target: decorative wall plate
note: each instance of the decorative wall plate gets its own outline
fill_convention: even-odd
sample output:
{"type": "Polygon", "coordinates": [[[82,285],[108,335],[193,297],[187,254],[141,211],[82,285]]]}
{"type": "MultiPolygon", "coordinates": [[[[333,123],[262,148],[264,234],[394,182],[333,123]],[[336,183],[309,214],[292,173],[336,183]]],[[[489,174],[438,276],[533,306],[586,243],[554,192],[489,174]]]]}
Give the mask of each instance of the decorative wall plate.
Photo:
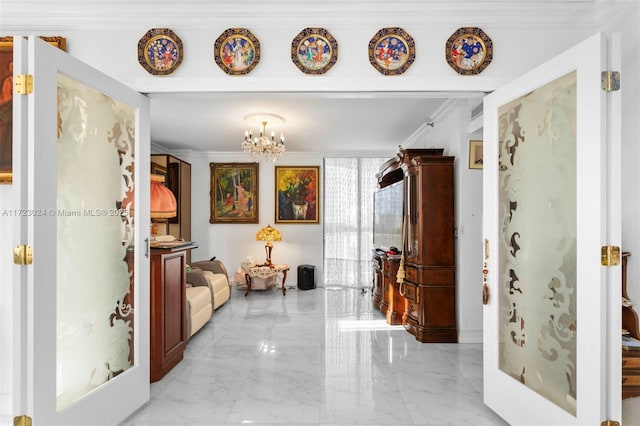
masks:
{"type": "Polygon", "coordinates": [[[252,71],[259,62],[260,58],[260,44],[258,40],[248,29],[242,28],[229,28],[222,33],[217,39],[214,44],[214,55],[215,61],[224,72],[230,75],[245,75],[252,71]]]}
{"type": "Polygon", "coordinates": [[[446,43],[445,54],[447,62],[455,71],[462,75],[473,75],[481,73],[492,61],[493,53],[493,45],[492,41],[480,28],[474,27],[462,27],[452,34],[446,43]]]}
{"type": "Polygon", "coordinates": [[[334,37],[324,28],[304,28],[293,40],[291,46],[291,58],[293,62],[303,73],[310,74],[324,74],[336,63],[338,55],[338,44],[334,37]]]}
{"type": "Polygon", "coordinates": [[[381,73],[385,75],[398,75],[404,73],[411,65],[415,59],[415,44],[413,38],[405,31],[402,28],[395,27],[380,29],[369,42],[369,59],[371,64],[381,73]]]}
{"type": "Polygon", "coordinates": [[[183,59],[183,44],[181,40],[171,29],[165,28],[155,28],[150,30],[139,40],[138,47],[138,60],[142,67],[148,72],[153,75],[167,75],[173,73],[181,63],[183,59]]]}

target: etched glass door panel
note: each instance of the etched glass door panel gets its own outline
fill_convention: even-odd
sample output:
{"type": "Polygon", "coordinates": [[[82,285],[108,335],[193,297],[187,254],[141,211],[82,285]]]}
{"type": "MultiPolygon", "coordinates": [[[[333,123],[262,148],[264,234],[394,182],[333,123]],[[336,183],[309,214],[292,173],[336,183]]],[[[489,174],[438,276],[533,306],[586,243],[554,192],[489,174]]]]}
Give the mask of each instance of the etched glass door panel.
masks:
{"type": "Polygon", "coordinates": [[[572,72],[546,85],[499,108],[499,220],[502,236],[498,249],[499,263],[498,278],[500,314],[499,319],[499,366],[501,370],[574,415],[576,411],[576,162],[576,73],[572,72]]]}
{"type": "Polygon", "coordinates": [[[134,227],[130,201],[134,188],[133,172],[135,157],[134,108],[63,74],[58,74],[57,200],[57,369],[57,409],[62,410],[96,388],[132,367],[135,361],[133,343],[135,306],[133,297],[134,265],[132,258],[134,227]]]}
{"type": "Polygon", "coordinates": [[[620,52],[605,34],[597,34],[486,96],[484,102],[483,231],[486,263],[483,273],[489,296],[483,311],[484,402],[510,424],[531,425],[585,425],[620,419],[620,267],[603,267],[600,262],[601,247],[606,244],[619,245],[621,238],[619,185],[619,115],[612,114],[620,100],[620,92],[607,93],[601,89],[601,71],[607,68],[607,49],[612,60],[620,52]]]}
{"type": "Polygon", "coordinates": [[[33,75],[34,93],[16,98],[16,122],[20,123],[19,144],[22,148],[15,176],[19,186],[21,211],[27,212],[18,221],[20,241],[33,247],[33,265],[19,269],[15,284],[21,289],[15,330],[28,330],[14,351],[14,358],[21,360],[16,375],[19,386],[15,407],[39,424],[55,425],[118,424],[149,399],[149,267],[147,246],[149,227],[133,225],[149,222],[149,103],[145,97],[37,38],[29,36],[28,41],[21,37],[13,39],[16,52],[26,52],[14,62],[19,72],[33,75]]]}

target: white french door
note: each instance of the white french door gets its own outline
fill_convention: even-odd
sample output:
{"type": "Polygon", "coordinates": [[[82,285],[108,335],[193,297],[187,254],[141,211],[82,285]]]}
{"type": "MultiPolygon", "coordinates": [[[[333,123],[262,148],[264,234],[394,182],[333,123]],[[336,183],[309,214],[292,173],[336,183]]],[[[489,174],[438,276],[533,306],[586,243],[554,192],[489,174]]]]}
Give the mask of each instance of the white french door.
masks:
{"type": "Polygon", "coordinates": [[[512,425],[596,425],[605,420],[621,420],[620,323],[620,266],[601,266],[601,246],[621,245],[619,91],[608,92],[601,89],[601,73],[620,66],[616,37],[597,34],[487,96],[484,102],[484,187],[483,228],[486,252],[485,281],[489,288],[489,302],[484,308],[484,402],[512,425]]]}
{"type": "Polygon", "coordinates": [[[33,249],[33,264],[16,266],[13,270],[16,311],[14,315],[14,416],[30,415],[35,425],[82,425],[118,423],[149,399],[149,265],[145,253],[148,230],[148,217],[149,171],[149,104],[145,97],[35,37],[14,37],[14,71],[33,75],[33,93],[14,95],[14,140],[19,147],[14,157],[15,220],[14,245],[27,244],[33,249]]]}

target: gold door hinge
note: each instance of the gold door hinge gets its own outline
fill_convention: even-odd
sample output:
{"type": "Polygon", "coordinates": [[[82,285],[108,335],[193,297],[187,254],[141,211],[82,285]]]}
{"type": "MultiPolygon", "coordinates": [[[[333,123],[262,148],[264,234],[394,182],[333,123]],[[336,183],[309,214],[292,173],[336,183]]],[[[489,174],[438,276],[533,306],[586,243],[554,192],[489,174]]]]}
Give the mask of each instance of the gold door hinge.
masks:
{"type": "Polygon", "coordinates": [[[602,71],[601,76],[601,86],[603,91],[608,92],[618,91],[620,88],[620,72],[616,71],[602,71]]]}
{"type": "Polygon", "coordinates": [[[32,426],[32,418],[28,416],[24,415],[20,415],[22,416],[18,416],[14,417],[13,425],[16,426],[32,426]]]}
{"type": "Polygon", "coordinates": [[[14,247],[14,264],[19,265],[31,265],[33,262],[33,252],[32,248],[28,245],[23,244],[18,246],[14,247]]]}
{"type": "Polygon", "coordinates": [[[27,95],[33,93],[33,75],[29,74],[17,74],[14,78],[14,89],[16,94],[27,95]]]}
{"type": "Polygon", "coordinates": [[[601,422],[601,426],[620,426],[620,423],[616,421],[608,420],[601,422]]]}
{"type": "Polygon", "coordinates": [[[606,266],[616,266],[620,264],[620,248],[616,246],[602,246],[601,249],[601,265],[606,266]]]}

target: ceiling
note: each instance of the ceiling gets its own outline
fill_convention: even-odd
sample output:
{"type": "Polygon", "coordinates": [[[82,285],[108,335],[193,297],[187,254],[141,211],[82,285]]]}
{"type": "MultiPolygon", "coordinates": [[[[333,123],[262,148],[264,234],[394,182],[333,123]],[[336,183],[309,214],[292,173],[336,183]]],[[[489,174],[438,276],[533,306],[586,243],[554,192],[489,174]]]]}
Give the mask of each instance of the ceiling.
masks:
{"type": "MultiPolygon", "coordinates": [[[[268,113],[282,116],[285,121],[280,129],[267,124],[267,132],[284,132],[286,148],[288,152],[381,151],[394,150],[427,122],[437,124],[434,118],[453,98],[470,98],[477,104],[481,103],[481,93],[400,92],[317,93],[288,92],[284,93],[155,93],[149,94],[151,101],[151,138],[154,143],[170,150],[179,150],[183,149],[206,152],[238,152],[246,130],[251,129],[244,119],[250,113],[268,113]]],[[[260,130],[254,127],[254,135],[260,130]]]]}

